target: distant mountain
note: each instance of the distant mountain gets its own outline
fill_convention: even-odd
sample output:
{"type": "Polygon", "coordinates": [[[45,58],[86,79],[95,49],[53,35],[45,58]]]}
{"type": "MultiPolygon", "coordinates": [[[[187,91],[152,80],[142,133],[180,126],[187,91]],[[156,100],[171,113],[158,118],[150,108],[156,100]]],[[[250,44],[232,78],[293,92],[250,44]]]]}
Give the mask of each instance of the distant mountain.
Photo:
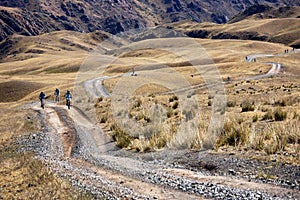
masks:
{"type": "Polygon", "coordinates": [[[105,31],[113,34],[136,28],[150,27],[155,25],[186,20],[198,22],[208,21],[218,23],[225,23],[235,15],[249,7],[254,5],[261,4],[272,6],[291,6],[295,5],[300,6],[299,0],[200,0],[110,0],[13,0],[0,0],[0,41],[8,36],[15,33],[25,35],[36,35],[57,30],[70,30],[82,32],[91,32],[97,30],[105,31]]]}
{"type": "Polygon", "coordinates": [[[267,5],[255,5],[248,8],[244,11],[233,17],[229,22],[229,23],[233,23],[246,19],[263,19],[282,18],[300,18],[300,7],[298,6],[293,6],[279,7],[274,8],[267,5]]]}
{"type": "Polygon", "coordinates": [[[253,6],[247,9],[233,18],[232,20],[225,24],[217,24],[209,22],[199,23],[188,21],[173,23],[164,25],[164,27],[181,32],[191,37],[198,38],[223,39],[255,40],[279,43],[285,44],[296,48],[300,48],[300,7],[297,6],[293,7],[285,7],[273,8],[268,6],[264,6],[253,6]]]}

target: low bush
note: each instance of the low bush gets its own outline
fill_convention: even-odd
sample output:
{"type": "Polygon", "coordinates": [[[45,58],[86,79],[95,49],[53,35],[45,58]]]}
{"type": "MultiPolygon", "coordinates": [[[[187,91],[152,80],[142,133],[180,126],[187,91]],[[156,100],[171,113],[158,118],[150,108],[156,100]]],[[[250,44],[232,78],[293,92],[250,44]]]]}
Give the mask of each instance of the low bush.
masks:
{"type": "Polygon", "coordinates": [[[212,106],[212,101],[210,99],[208,102],[208,106],[212,106]]]}
{"type": "Polygon", "coordinates": [[[273,104],[276,106],[280,106],[283,107],[287,105],[287,104],[286,100],[282,99],[277,101],[273,104]]]}
{"type": "Polygon", "coordinates": [[[180,104],[176,101],[173,105],[172,107],[173,109],[177,109],[179,105],[180,104]]]}
{"type": "Polygon", "coordinates": [[[216,144],[217,147],[226,146],[226,145],[231,146],[237,146],[246,144],[248,140],[249,134],[249,127],[245,124],[244,123],[240,124],[238,122],[234,121],[229,121],[225,122],[223,129],[221,132],[221,134],[216,144]]]}
{"type": "Polygon", "coordinates": [[[173,116],[173,110],[171,109],[170,108],[167,112],[167,117],[170,118],[173,116]]]}
{"type": "Polygon", "coordinates": [[[116,142],[116,146],[118,146],[120,148],[127,148],[131,143],[132,138],[124,131],[115,124],[114,123],[111,127],[112,132],[113,131],[112,135],[112,139],[116,142]]]}
{"type": "Polygon", "coordinates": [[[178,97],[175,95],[169,98],[169,102],[173,102],[178,100],[178,97]]]}
{"type": "Polygon", "coordinates": [[[254,110],[254,102],[250,102],[249,100],[246,100],[241,103],[242,111],[243,112],[255,111],[254,110]]]}
{"type": "Polygon", "coordinates": [[[140,98],[138,99],[134,102],[133,108],[137,108],[141,106],[142,104],[142,100],[140,98]]]}
{"type": "Polygon", "coordinates": [[[287,112],[282,110],[281,108],[276,108],[278,109],[275,109],[274,113],[274,117],[275,121],[284,121],[287,117],[287,112]]]}
{"type": "Polygon", "coordinates": [[[253,122],[257,122],[258,120],[258,115],[257,114],[253,116],[252,120],[253,122]]]}
{"type": "Polygon", "coordinates": [[[270,110],[268,112],[264,114],[262,119],[265,120],[273,120],[273,115],[270,110]]]}
{"type": "Polygon", "coordinates": [[[101,116],[100,123],[106,123],[108,118],[107,116],[103,116],[102,118],[101,116]]]}

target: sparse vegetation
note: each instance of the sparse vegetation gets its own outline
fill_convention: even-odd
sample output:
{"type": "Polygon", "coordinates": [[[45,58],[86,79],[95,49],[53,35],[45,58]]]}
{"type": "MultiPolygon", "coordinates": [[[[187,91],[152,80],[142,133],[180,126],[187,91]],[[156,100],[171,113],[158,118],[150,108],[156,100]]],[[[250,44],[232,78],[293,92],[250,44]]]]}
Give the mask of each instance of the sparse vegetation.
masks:
{"type": "Polygon", "coordinates": [[[253,100],[252,102],[248,100],[244,100],[241,104],[242,110],[242,112],[245,112],[254,111],[255,107],[254,109],[254,104],[253,100]]]}
{"type": "Polygon", "coordinates": [[[274,112],[274,117],[275,121],[282,121],[286,119],[287,117],[287,112],[284,111],[280,108],[276,108],[274,112]]]}
{"type": "Polygon", "coordinates": [[[267,113],[264,114],[262,119],[265,120],[273,120],[273,115],[271,111],[269,110],[268,109],[267,113]]]}
{"type": "Polygon", "coordinates": [[[212,106],[212,101],[210,99],[208,102],[208,106],[212,106]]]}
{"type": "Polygon", "coordinates": [[[173,116],[173,110],[172,109],[168,109],[167,114],[168,119],[169,118],[173,116]]]}
{"type": "Polygon", "coordinates": [[[120,128],[119,127],[118,125],[114,124],[111,126],[111,131],[113,132],[112,134],[112,138],[116,143],[116,145],[120,148],[126,148],[130,145],[132,140],[134,139],[131,137],[125,132],[120,128]]]}
{"type": "Polygon", "coordinates": [[[259,115],[255,114],[252,119],[253,122],[257,122],[258,120],[258,116],[259,115]]]}
{"type": "Polygon", "coordinates": [[[217,142],[216,147],[225,146],[227,145],[232,146],[238,146],[243,145],[247,143],[250,131],[248,126],[246,124],[237,122],[238,121],[226,121],[218,141],[217,142]]]}
{"type": "Polygon", "coordinates": [[[172,106],[173,109],[177,109],[179,105],[179,103],[177,101],[175,102],[174,103],[172,106]]]}
{"type": "MultiPolygon", "coordinates": [[[[224,84],[227,99],[226,108],[215,101],[220,93],[216,91],[210,91],[210,87],[205,87],[205,81],[201,75],[210,76],[209,69],[201,65],[193,66],[179,56],[161,49],[152,49],[134,50],[124,53],[122,48],[110,51],[110,56],[115,56],[115,60],[103,73],[100,69],[104,63],[95,59],[82,64],[87,55],[91,55],[90,50],[96,47],[102,39],[97,39],[105,36],[104,34],[82,33],[60,31],[34,37],[21,37],[17,35],[11,37],[12,45],[8,47],[7,57],[1,57],[0,70],[1,77],[0,90],[2,91],[0,115],[1,132],[0,137],[0,199],[96,199],[91,194],[82,194],[67,181],[52,173],[50,169],[41,162],[35,159],[32,153],[19,153],[16,139],[41,130],[40,119],[31,114],[31,106],[36,104],[38,94],[42,89],[48,95],[52,95],[56,86],[63,91],[88,79],[103,76],[113,76],[118,78],[106,79],[103,83],[109,93],[113,92],[115,87],[122,78],[142,83],[148,72],[161,70],[159,64],[166,66],[178,74],[185,78],[191,90],[186,93],[174,92],[162,85],[168,78],[157,73],[157,85],[141,87],[132,93],[132,98],[126,111],[119,112],[119,118],[115,117],[115,113],[110,103],[111,97],[83,97],[77,100],[77,95],[85,94],[74,90],[74,111],[80,109],[87,114],[96,111],[99,126],[114,140],[117,146],[127,151],[146,152],[156,151],[165,147],[195,149],[195,155],[200,148],[211,148],[215,143],[215,150],[220,150],[216,153],[234,154],[246,158],[266,160],[276,158],[274,162],[290,163],[298,166],[300,157],[300,125],[299,108],[300,102],[299,67],[300,53],[258,59],[256,63],[244,62],[244,56],[256,53],[279,54],[288,46],[264,42],[244,40],[195,40],[202,45],[215,62],[222,77],[230,76],[231,83],[224,84]],[[266,73],[270,68],[267,62],[283,63],[285,74],[257,80],[245,81],[248,77],[266,73]],[[138,76],[121,76],[136,66],[138,76]],[[200,107],[196,108],[186,102],[185,96],[189,101],[196,100],[200,107]],[[95,106],[80,108],[86,102],[95,106]],[[222,117],[228,119],[222,128],[222,117]],[[211,123],[212,114],[218,117],[211,123]],[[13,108],[18,108],[16,112],[7,112],[13,108]],[[216,144],[214,138],[221,134],[216,144]],[[128,116],[131,123],[126,122],[128,116]],[[186,108],[186,103],[191,109],[186,108]],[[139,130],[134,125],[141,127],[139,130]]],[[[174,24],[189,33],[200,25],[183,22],[174,24]]],[[[50,105],[45,111],[38,113],[39,117],[51,118],[50,105]]],[[[257,176],[267,179],[277,179],[265,171],[257,176]]],[[[265,28],[265,22],[277,21],[272,19],[264,22],[256,21],[255,27],[265,28]]],[[[206,24],[204,28],[214,33],[219,31],[211,24],[206,24]]],[[[284,31],[280,31],[280,41],[291,42],[285,38],[284,31]]],[[[193,44],[184,50],[185,55],[194,50],[193,44]]],[[[268,36],[275,29],[268,27],[264,30],[268,36]]],[[[287,19],[297,28],[298,21],[287,19]]],[[[233,31],[219,36],[232,36],[233,31]]],[[[279,29],[285,29],[278,20],[279,29]]],[[[169,70],[163,67],[164,76],[169,70]]],[[[228,25],[218,25],[220,30],[228,25]]],[[[159,42],[165,43],[165,38],[160,38],[159,42]]],[[[64,133],[62,137],[69,137],[69,133],[64,133]]],[[[293,29],[288,35],[294,37],[293,29]]],[[[144,41],[138,40],[141,47],[144,41]]],[[[175,79],[174,86],[179,86],[175,79]]],[[[62,125],[67,122],[62,118],[62,125]]],[[[243,30],[251,30],[243,26],[243,30]]],[[[69,112],[71,117],[73,110],[69,112]]],[[[238,33],[237,37],[243,36],[238,33]]]]}
{"type": "Polygon", "coordinates": [[[106,123],[108,118],[107,116],[104,116],[100,118],[100,123],[106,123]]]}
{"type": "Polygon", "coordinates": [[[169,102],[171,102],[178,101],[178,97],[175,95],[169,98],[169,102]]]}
{"type": "MultiPolygon", "coordinates": [[[[284,58],[261,58],[259,62],[271,62],[267,59],[277,59],[281,63],[286,63],[287,68],[286,76],[276,76],[272,79],[267,79],[235,82],[239,77],[256,75],[260,70],[267,72],[270,66],[262,64],[240,62],[243,56],[257,51],[266,52],[270,49],[277,49],[281,51],[286,47],[282,45],[248,41],[201,40],[204,46],[215,59],[221,74],[229,74],[233,81],[230,85],[226,85],[226,94],[230,100],[224,108],[217,103],[212,106],[213,98],[219,94],[209,91],[204,87],[200,87],[187,94],[189,100],[197,99],[200,108],[184,109],[185,99],[180,99],[175,95],[165,95],[170,89],[156,86],[141,88],[134,93],[127,112],[119,112],[120,116],[129,116],[130,120],[143,128],[139,136],[131,125],[117,126],[109,102],[111,98],[88,98],[88,102],[98,104],[95,108],[101,127],[110,134],[118,147],[139,152],[155,151],[167,147],[172,147],[174,138],[179,133],[183,133],[175,143],[182,145],[181,148],[191,148],[200,149],[207,146],[210,148],[213,144],[206,145],[206,141],[212,141],[208,134],[211,116],[212,113],[220,116],[226,112],[226,118],[230,118],[221,129],[214,127],[212,132],[217,136],[221,134],[214,148],[236,153],[237,149],[242,153],[262,154],[266,156],[276,154],[285,158],[285,154],[291,155],[288,162],[293,163],[298,163],[300,154],[299,135],[299,81],[288,73],[297,74],[299,68],[296,64],[300,57],[295,53],[292,61],[288,55],[284,58]],[[180,130],[181,122],[187,123],[187,128],[180,130]],[[197,113],[201,115],[198,120],[194,120],[197,113]],[[190,127],[198,127],[191,131],[190,127]],[[220,46],[216,48],[209,49],[210,47],[220,46]],[[286,77],[292,79],[287,81],[286,77]],[[291,86],[290,82],[295,82],[291,86]]],[[[86,54],[76,50],[73,45],[72,55],[68,50],[62,50],[57,54],[43,49],[44,56],[27,59],[16,56],[17,62],[12,61],[9,65],[2,61],[0,71],[5,81],[1,88],[14,83],[13,88],[19,89],[19,84],[10,81],[17,79],[19,83],[23,83],[33,87],[20,95],[13,104],[18,106],[29,100],[32,102],[37,100],[38,91],[45,90],[47,95],[53,93],[54,86],[59,85],[63,90],[72,86],[77,74],[75,73],[86,54]],[[60,73],[59,81],[54,75],[48,72],[60,73]],[[74,61],[72,56],[74,52],[80,59],[74,61]],[[11,65],[15,65],[16,70],[9,71],[11,65]],[[32,85],[28,84],[28,77],[32,77],[32,85]],[[52,66],[44,66],[46,62],[52,66]],[[75,61],[74,65],[67,64],[75,61]]],[[[52,175],[42,163],[36,162],[30,154],[16,154],[12,151],[6,151],[6,147],[0,150],[7,158],[1,157],[2,162],[9,163],[10,168],[5,168],[4,164],[0,170],[6,174],[14,174],[19,179],[25,179],[23,190],[35,190],[40,186],[51,192],[55,198],[57,193],[65,193],[66,196],[57,196],[69,198],[69,193],[80,199],[80,194],[73,191],[68,182],[58,185],[64,181],[52,175]],[[15,173],[20,169],[31,170],[32,175],[15,173]],[[20,165],[14,164],[20,161],[20,165]],[[25,188],[30,184],[29,189],[25,188]]],[[[151,58],[157,63],[165,63],[187,78],[191,85],[203,84],[203,81],[197,73],[178,58],[165,52],[148,49],[142,52],[136,51],[119,57],[121,65],[113,63],[111,68],[104,72],[105,76],[118,76],[135,65],[143,66],[143,59],[151,58]],[[138,58],[138,62],[135,63],[134,57],[138,58]],[[192,78],[189,74],[195,74],[192,78]]],[[[19,122],[11,121],[6,121],[5,117],[1,117],[1,125],[9,130],[0,136],[2,144],[9,144],[11,135],[15,135],[17,131],[13,127],[19,122]]],[[[34,121],[24,116],[21,121],[26,121],[22,129],[35,130],[41,130],[34,121]]],[[[104,85],[110,93],[120,78],[106,79],[104,85]]],[[[73,105],[85,103],[84,99],[75,100],[73,105]]],[[[5,93],[5,100],[9,99],[11,94],[5,93]]],[[[51,48],[60,48],[55,42],[51,48]]],[[[9,188],[13,193],[17,190],[11,187],[9,188]]],[[[135,77],[123,77],[138,79],[139,75],[135,77]]],[[[14,180],[14,186],[20,183],[14,180]]],[[[3,112],[3,116],[7,116],[7,112],[3,112]]],[[[11,178],[5,174],[4,178],[11,178]]],[[[3,103],[2,108],[8,105],[3,103]]]]}
{"type": "Polygon", "coordinates": [[[142,105],[142,101],[139,97],[135,102],[133,106],[133,108],[138,108],[142,105]]]}
{"type": "Polygon", "coordinates": [[[274,106],[279,106],[283,107],[287,105],[287,104],[286,100],[282,99],[277,101],[274,103],[274,106]]]}
{"type": "Polygon", "coordinates": [[[34,112],[30,111],[24,112],[24,110],[16,110],[12,109],[8,110],[0,110],[0,120],[1,129],[0,140],[0,168],[1,174],[0,178],[1,198],[12,199],[17,197],[21,199],[40,199],[44,198],[49,199],[53,198],[62,199],[78,198],[79,199],[94,199],[93,195],[89,193],[83,193],[76,189],[66,180],[61,179],[61,178],[53,173],[48,167],[43,164],[43,162],[36,159],[34,153],[21,153],[19,143],[21,138],[25,138],[29,137],[29,134],[40,129],[39,121],[34,112]]]}

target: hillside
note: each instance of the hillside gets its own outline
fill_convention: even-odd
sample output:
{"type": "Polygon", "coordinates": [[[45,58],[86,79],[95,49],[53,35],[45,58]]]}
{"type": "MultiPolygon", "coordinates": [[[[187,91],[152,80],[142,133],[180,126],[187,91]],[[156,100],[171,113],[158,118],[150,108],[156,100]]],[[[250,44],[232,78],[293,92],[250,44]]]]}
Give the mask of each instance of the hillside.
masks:
{"type": "Polygon", "coordinates": [[[189,21],[174,23],[165,25],[165,27],[179,31],[180,31],[191,37],[198,38],[223,39],[230,39],[253,40],[281,43],[292,47],[299,48],[300,46],[300,40],[299,36],[300,32],[300,17],[300,11],[299,7],[282,7],[277,9],[263,6],[251,14],[248,14],[253,11],[253,7],[238,15],[231,21],[225,24],[218,24],[206,22],[204,23],[197,23],[189,21]]]}
{"type": "Polygon", "coordinates": [[[233,1],[229,0],[221,1],[212,1],[208,0],[202,1],[191,0],[187,1],[177,0],[166,0],[162,1],[154,0],[131,0],[127,1],[123,0],[110,0],[96,1],[88,0],[80,1],[70,0],[66,1],[48,0],[32,1],[18,0],[14,1],[4,0],[0,2],[0,41],[4,39],[9,35],[16,33],[24,35],[37,35],[43,33],[60,30],[70,30],[84,32],[91,32],[97,30],[102,30],[113,34],[130,29],[137,28],[150,27],[159,24],[174,22],[185,20],[191,20],[197,22],[209,21],[217,23],[224,23],[240,12],[252,5],[261,4],[265,4],[271,6],[285,6],[300,5],[300,2],[281,0],[275,2],[264,0],[249,0],[233,1]]]}
{"type": "Polygon", "coordinates": [[[229,23],[233,23],[246,19],[262,19],[281,18],[300,18],[300,7],[296,6],[278,7],[272,7],[265,5],[254,5],[245,10],[234,17],[229,21],[229,23]]]}

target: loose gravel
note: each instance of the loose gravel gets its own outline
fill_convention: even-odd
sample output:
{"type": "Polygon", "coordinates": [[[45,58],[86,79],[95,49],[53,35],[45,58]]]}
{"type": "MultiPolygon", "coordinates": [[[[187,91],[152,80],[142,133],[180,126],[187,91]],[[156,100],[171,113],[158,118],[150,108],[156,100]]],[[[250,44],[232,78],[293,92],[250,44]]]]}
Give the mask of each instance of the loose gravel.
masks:
{"type": "MultiPolygon", "coordinates": [[[[41,160],[52,170],[62,177],[70,180],[73,185],[80,188],[85,191],[89,191],[98,198],[111,199],[157,199],[146,194],[140,194],[136,192],[131,188],[126,187],[121,184],[109,180],[87,166],[82,166],[74,164],[74,160],[81,160],[99,168],[121,174],[127,177],[172,189],[193,195],[198,195],[201,197],[219,199],[298,199],[291,194],[290,196],[273,196],[263,192],[251,190],[234,188],[228,186],[207,182],[197,181],[184,176],[178,176],[163,169],[178,168],[184,168],[184,165],[176,164],[173,162],[169,162],[170,156],[165,159],[157,160],[153,157],[148,160],[137,155],[139,154],[130,153],[116,149],[113,151],[98,153],[94,145],[91,145],[93,138],[87,134],[88,128],[80,125],[76,124],[76,128],[78,136],[77,148],[74,149],[70,158],[64,156],[64,151],[61,137],[57,132],[56,128],[49,125],[46,113],[38,112],[41,122],[43,128],[41,132],[35,133],[20,139],[20,151],[34,151],[37,158],[41,160]],[[82,140],[83,136],[85,141],[82,140]]],[[[173,155],[171,150],[166,153],[162,152],[161,158],[168,155],[173,155]]],[[[204,176],[210,172],[201,172],[196,169],[197,172],[204,176]]],[[[230,173],[235,174],[234,169],[230,173]]],[[[173,154],[177,154],[174,150],[173,154]]],[[[61,120],[64,117],[60,116],[61,120]]]]}

